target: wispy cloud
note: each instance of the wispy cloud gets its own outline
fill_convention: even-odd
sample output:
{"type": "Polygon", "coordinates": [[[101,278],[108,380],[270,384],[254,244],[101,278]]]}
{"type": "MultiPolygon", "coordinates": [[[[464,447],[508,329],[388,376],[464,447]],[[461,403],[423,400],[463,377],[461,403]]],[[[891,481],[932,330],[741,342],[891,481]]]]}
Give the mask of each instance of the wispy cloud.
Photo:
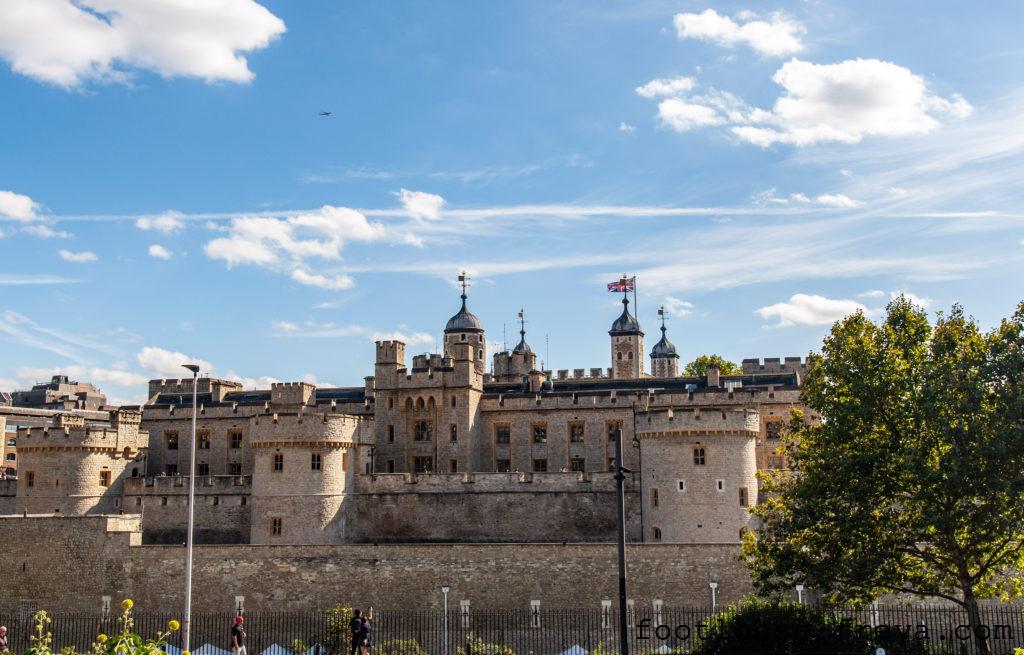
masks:
{"type": "Polygon", "coordinates": [[[42,285],[56,285],[80,283],[82,280],[71,278],[42,274],[38,275],[0,274],[0,286],[42,285]]]}

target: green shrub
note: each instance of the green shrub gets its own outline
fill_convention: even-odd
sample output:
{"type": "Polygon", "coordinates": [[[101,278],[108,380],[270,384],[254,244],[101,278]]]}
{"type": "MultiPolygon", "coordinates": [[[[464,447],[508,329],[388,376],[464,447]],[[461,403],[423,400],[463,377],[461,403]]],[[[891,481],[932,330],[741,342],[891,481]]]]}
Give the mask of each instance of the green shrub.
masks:
{"type": "Polygon", "coordinates": [[[404,640],[388,640],[374,646],[373,651],[375,655],[426,655],[425,651],[419,642],[415,639],[406,639],[404,640]]]}
{"type": "Polygon", "coordinates": [[[326,645],[334,654],[350,654],[351,639],[349,633],[351,620],[353,616],[353,607],[338,605],[327,611],[326,645]]]}
{"type": "Polygon", "coordinates": [[[767,655],[873,655],[877,647],[883,647],[887,655],[928,655],[927,642],[916,638],[913,628],[907,633],[885,630],[875,634],[871,629],[829,612],[791,603],[776,603],[760,600],[748,600],[731,607],[711,621],[702,637],[697,638],[693,655],[745,655],[752,653],[767,655]]]}
{"type": "Polygon", "coordinates": [[[512,648],[506,645],[493,643],[487,643],[472,633],[468,633],[465,647],[461,645],[456,649],[456,655],[516,655],[512,648]]]}

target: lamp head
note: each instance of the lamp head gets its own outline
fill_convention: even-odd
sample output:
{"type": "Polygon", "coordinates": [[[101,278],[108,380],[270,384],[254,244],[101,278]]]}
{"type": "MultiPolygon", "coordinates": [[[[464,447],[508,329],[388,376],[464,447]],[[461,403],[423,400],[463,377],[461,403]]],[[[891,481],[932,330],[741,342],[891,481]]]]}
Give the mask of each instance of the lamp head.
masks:
{"type": "Polygon", "coordinates": [[[450,587],[446,585],[441,587],[442,593],[445,594],[449,593],[450,589],[450,587]]]}
{"type": "Polygon", "coordinates": [[[195,377],[197,376],[200,369],[199,365],[191,364],[184,364],[183,367],[191,371],[195,377]]]}

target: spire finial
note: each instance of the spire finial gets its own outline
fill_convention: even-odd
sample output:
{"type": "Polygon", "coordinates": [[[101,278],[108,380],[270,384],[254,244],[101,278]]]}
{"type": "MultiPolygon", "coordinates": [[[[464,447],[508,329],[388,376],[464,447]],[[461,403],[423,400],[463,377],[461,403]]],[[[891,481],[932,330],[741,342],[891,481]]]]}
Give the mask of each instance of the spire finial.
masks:
{"type": "Polygon", "coordinates": [[[663,334],[663,338],[665,336],[666,328],[665,323],[666,319],[666,315],[665,310],[663,304],[658,310],[658,314],[661,320],[661,330],[663,334]]]}
{"type": "Polygon", "coordinates": [[[468,282],[470,278],[464,269],[458,276],[458,281],[462,288],[462,292],[461,297],[464,308],[467,299],[467,295],[466,290],[467,290],[468,282]]]}
{"type": "Polygon", "coordinates": [[[522,339],[525,339],[525,311],[521,308],[518,313],[518,315],[521,324],[521,328],[520,332],[522,339]]]}

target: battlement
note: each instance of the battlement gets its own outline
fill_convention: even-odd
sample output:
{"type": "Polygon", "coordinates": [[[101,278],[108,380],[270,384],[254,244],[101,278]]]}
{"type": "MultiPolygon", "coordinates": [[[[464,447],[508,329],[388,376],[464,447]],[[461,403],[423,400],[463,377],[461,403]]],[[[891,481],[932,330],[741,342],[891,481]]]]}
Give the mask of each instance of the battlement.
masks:
{"type": "Polygon", "coordinates": [[[615,488],[614,474],[610,472],[590,473],[579,472],[563,473],[552,472],[542,473],[510,473],[476,472],[472,473],[439,473],[423,474],[407,473],[359,475],[356,480],[356,492],[362,494],[416,494],[489,493],[523,493],[612,492],[615,488]]]}
{"type": "Polygon", "coordinates": [[[431,369],[446,368],[450,368],[454,366],[454,358],[445,355],[436,353],[426,353],[413,356],[413,360],[412,369],[416,369],[433,368],[431,369]]]}
{"type": "Polygon", "coordinates": [[[784,359],[776,358],[764,358],[763,362],[757,358],[752,358],[744,359],[741,365],[744,374],[768,373],[796,372],[801,374],[805,373],[808,363],[807,358],[795,357],[785,357],[784,359]]]}
{"type": "Polygon", "coordinates": [[[356,415],[333,413],[298,412],[300,413],[273,413],[252,418],[252,443],[255,448],[259,442],[285,443],[316,443],[331,442],[340,443],[357,441],[357,431],[362,419],[356,415]]]}
{"type": "MultiPolygon", "coordinates": [[[[189,491],[188,476],[161,476],[157,477],[129,477],[124,480],[124,495],[187,495],[189,491]]],[[[251,493],[252,481],[251,476],[197,476],[195,490],[196,495],[212,494],[219,495],[235,494],[246,495],[251,493]]]]}
{"type": "MultiPolygon", "coordinates": [[[[151,399],[160,394],[191,394],[193,390],[193,378],[179,378],[177,379],[154,379],[149,381],[149,398],[151,399]]],[[[196,385],[197,393],[210,393],[215,401],[222,401],[225,395],[230,392],[242,390],[243,385],[239,382],[208,377],[199,377],[196,385]]]]}
{"type": "Polygon", "coordinates": [[[655,408],[637,417],[637,436],[642,437],[650,437],[665,434],[691,433],[713,435],[718,434],[756,437],[760,429],[760,415],[755,409],[747,409],[699,407],[675,408],[655,408]]]}
{"type": "Polygon", "coordinates": [[[315,393],[316,387],[312,384],[304,382],[283,382],[279,383],[272,383],[271,388],[271,401],[274,404],[289,405],[305,405],[309,404],[315,393]]]}
{"type": "MultiPolygon", "coordinates": [[[[125,448],[130,452],[138,450],[148,444],[148,435],[146,431],[120,429],[113,427],[86,426],[84,424],[74,427],[53,426],[49,427],[22,427],[17,430],[18,451],[25,452],[38,448],[48,449],[53,448],[71,448],[117,450],[125,448]]],[[[63,421],[65,415],[57,415],[63,421]]]]}
{"type": "Polygon", "coordinates": [[[404,365],[405,357],[405,342],[398,340],[383,340],[381,341],[376,341],[376,364],[391,364],[400,366],[404,365]]]}

